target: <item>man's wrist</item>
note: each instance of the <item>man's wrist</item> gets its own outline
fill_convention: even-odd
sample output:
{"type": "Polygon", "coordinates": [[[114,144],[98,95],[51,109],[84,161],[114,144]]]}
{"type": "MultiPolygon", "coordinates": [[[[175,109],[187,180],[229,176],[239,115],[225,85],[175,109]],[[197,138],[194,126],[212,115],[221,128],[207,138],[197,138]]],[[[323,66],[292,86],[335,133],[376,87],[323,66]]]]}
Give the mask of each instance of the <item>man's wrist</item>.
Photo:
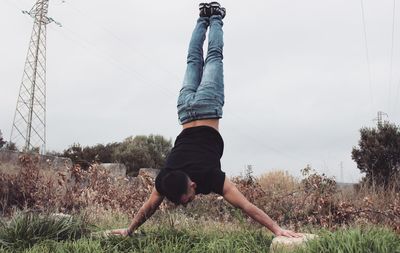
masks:
{"type": "Polygon", "coordinates": [[[132,236],[133,232],[134,231],[130,228],[129,227],[126,231],[128,236],[132,236]]]}
{"type": "Polygon", "coordinates": [[[282,230],[282,228],[278,225],[275,223],[271,229],[271,232],[276,235],[279,235],[282,230]]]}

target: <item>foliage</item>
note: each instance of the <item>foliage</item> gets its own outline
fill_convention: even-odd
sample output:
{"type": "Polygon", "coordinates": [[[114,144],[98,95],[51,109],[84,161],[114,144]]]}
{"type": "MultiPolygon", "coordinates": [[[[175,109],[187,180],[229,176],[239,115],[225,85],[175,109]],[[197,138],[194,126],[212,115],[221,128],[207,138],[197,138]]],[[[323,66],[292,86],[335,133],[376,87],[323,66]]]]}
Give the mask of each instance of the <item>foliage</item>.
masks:
{"type": "Polygon", "coordinates": [[[307,246],[292,253],[334,253],[338,252],[355,253],[363,252],[364,253],[400,253],[400,237],[391,231],[386,229],[369,227],[363,229],[359,228],[339,230],[340,231],[330,232],[326,231],[321,233],[319,240],[313,240],[307,243],[307,246]]]}
{"type": "Polygon", "coordinates": [[[272,171],[261,175],[258,179],[258,181],[260,185],[263,189],[273,189],[277,192],[286,193],[292,192],[298,190],[299,186],[299,180],[292,176],[286,171],[281,171],[277,170],[279,171],[272,171]]]}
{"type": "MultiPolygon", "coordinates": [[[[334,180],[324,175],[320,175],[309,167],[303,170],[304,179],[296,185],[289,184],[286,191],[281,184],[276,185],[270,184],[263,188],[258,178],[248,175],[231,179],[242,193],[253,203],[264,211],[280,225],[297,230],[305,226],[311,226],[324,227],[331,230],[354,224],[378,224],[390,227],[400,232],[400,196],[398,192],[385,189],[372,191],[367,188],[352,190],[350,194],[344,194],[342,190],[338,189],[334,180]]],[[[121,212],[131,215],[136,213],[149,196],[154,186],[154,178],[145,173],[135,178],[119,178],[114,176],[110,172],[95,165],[86,170],[82,169],[79,165],[75,165],[67,170],[53,171],[39,170],[35,156],[28,157],[22,156],[21,160],[23,168],[14,173],[0,172],[0,209],[5,214],[9,214],[16,208],[27,208],[43,211],[54,210],[66,213],[74,213],[86,209],[95,210],[102,206],[105,210],[121,212]]],[[[185,208],[179,206],[182,216],[195,220],[210,219],[220,222],[238,222],[243,227],[250,226],[260,226],[229,204],[220,196],[212,194],[204,196],[199,196],[185,208]]],[[[155,217],[170,212],[176,206],[168,202],[164,201],[155,217]]],[[[278,182],[290,182],[290,179],[276,180],[278,182]]],[[[175,219],[168,219],[172,225],[175,219]]],[[[263,180],[272,181],[264,176],[263,180]]]]}
{"type": "Polygon", "coordinates": [[[352,158],[356,163],[361,172],[365,173],[365,176],[368,182],[372,184],[388,186],[391,182],[391,179],[396,182],[400,173],[400,128],[393,124],[392,124],[386,122],[382,124],[378,124],[377,128],[362,128],[360,131],[361,136],[359,142],[359,147],[354,147],[352,151],[352,158]]]}
{"type": "MultiPolygon", "coordinates": [[[[262,187],[259,182],[266,181],[270,182],[273,181],[264,176],[263,180],[250,181],[246,178],[233,178],[232,180],[243,194],[253,203],[265,211],[274,220],[280,224],[297,230],[301,227],[308,226],[315,226],[328,228],[332,230],[355,223],[360,224],[370,223],[377,224],[385,224],[400,232],[400,193],[392,192],[385,190],[378,192],[371,191],[367,188],[353,193],[350,197],[346,198],[338,188],[334,179],[330,178],[323,174],[319,174],[308,165],[302,172],[304,179],[295,187],[291,178],[281,179],[277,179],[275,174],[270,174],[276,182],[289,182],[284,189],[282,184],[272,184],[262,187]]],[[[217,205],[212,202],[210,210],[219,209],[221,205],[217,205]]]]}
{"type": "Polygon", "coordinates": [[[98,144],[92,147],[83,147],[79,144],[74,144],[67,149],[63,151],[63,156],[71,159],[74,164],[78,164],[85,169],[88,169],[91,163],[97,162],[106,163],[110,163],[115,161],[112,155],[114,151],[120,144],[118,143],[110,143],[106,145],[98,144]]]}
{"type": "MultiPolygon", "coordinates": [[[[207,230],[203,228],[198,228],[191,230],[185,228],[177,229],[154,225],[130,238],[116,236],[112,236],[107,238],[84,238],[77,240],[49,240],[44,238],[28,249],[24,252],[36,253],[49,252],[143,252],[163,252],[174,253],[189,252],[193,253],[214,252],[264,252],[268,249],[272,239],[271,235],[259,229],[243,230],[245,229],[227,230],[222,227],[207,230]]],[[[11,253],[24,248],[15,245],[13,252],[11,246],[7,248],[11,253]]]]}
{"type": "Polygon", "coordinates": [[[3,139],[3,135],[0,129],[0,150],[7,142],[3,139]]]}
{"type": "Polygon", "coordinates": [[[10,141],[8,142],[5,140],[4,139],[1,129],[0,132],[0,149],[4,149],[13,151],[17,151],[17,149],[16,144],[10,141]]]}
{"type": "Polygon", "coordinates": [[[41,176],[38,165],[39,159],[37,155],[25,155],[20,157],[20,167],[17,173],[10,174],[5,171],[0,172],[0,210],[4,213],[10,212],[13,206],[20,209],[25,207],[30,208],[35,208],[39,209],[48,206],[52,206],[56,200],[56,196],[57,192],[55,188],[57,183],[54,178],[41,176]]]}
{"type": "Polygon", "coordinates": [[[102,206],[112,210],[121,210],[127,213],[137,212],[151,192],[153,185],[152,180],[145,176],[135,179],[115,178],[109,171],[102,169],[97,166],[93,166],[86,170],[81,169],[78,164],[69,169],[70,178],[64,177],[61,185],[66,188],[65,194],[59,197],[61,210],[69,212],[92,206],[102,206]]]}
{"type": "Polygon", "coordinates": [[[164,165],[166,158],[170,151],[172,146],[171,140],[168,141],[163,137],[159,135],[152,135],[148,136],[139,136],[126,138],[114,151],[113,156],[116,160],[120,162],[125,164],[128,168],[129,172],[135,172],[142,168],[154,168],[159,169],[164,165]]]}
{"type": "MultiPolygon", "coordinates": [[[[107,252],[131,252],[135,253],[152,252],[181,253],[179,252],[198,253],[208,252],[212,253],[255,252],[268,252],[273,236],[264,229],[255,227],[244,228],[235,226],[231,223],[217,223],[211,224],[191,220],[189,225],[184,225],[177,228],[155,223],[142,229],[131,237],[112,236],[108,237],[88,236],[87,230],[83,233],[71,226],[68,220],[59,223],[50,216],[37,216],[28,223],[20,219],[19,229],[13,228],[17,233],[4,230],[0,235],[0,241],[7,246],[0,247],[0,252],[4,253],[15,252],[35,253],[52,252],[58,253],[71,252],[90,252],[94,253],[107,252]],[[68,233],[62,232],[62,236],[55,233],[57,231],[68,231],[68,233]],[[20,228],[27,228],[23,232],[20,228]]],[[[313,232],[318,234],[318,238],[308,242],[304,247],[290,252],[297,253],[335,253],[339,252],[354,253],[400,253],[400,236],[388,229],[377,227],[367,227],[344,228],[333,232],[319,229],[313,232]]]]}
{"type": "Polygon", "coordinates": [[[19,213],[13,217],[9,223],[1,222],[0,225],[0,248],[3,248],[11,250],[22,250],[31,247],[35,244],[48,240],[53,240],[57,241],[66,240],[73,240],[81,238],[83,235],[87,234],[89,230],[86,223],[83,219],[70,216],[40,215],[36,213],[29,212],[25,213],[19,213]]]}
{"type": "Polygon", "coordinates": [[[18,151],[18,149],[15,143],[10,141],[11,142],[7,142],[5,146],[6,151],[7,150],[14,151],[18,151]]]}
{"type": "Polygon", "coordinates": [[[160,168],[165,162],[165,160],[172,147],[171,141],[166,139],[160,135],[152,135],[146,136],[143,135],[139,136],[126,138],[123,142],[110,143],[106,145],[100,144],[90,147],[83,147],[79,144],[73,144],[63,152],[63,156],[71,159],[74,164],[79,164],[84,169],[88,169],[92,163],[107,163],[118,162],[127,166],[129,175],[137,175],[137,171],[141,168],[160,168]]]}
{"type": "Polygon", "coordinates": [[[116,178],[108,171],[97,166],[92,166],[87,170],[82,169],[78,164],[64,171],[49,171],[39,169],[38,164],[38,156],[32,155],[24,155],[20,157],[21,168],[15,173],[7,173],[7,171],[0,171],[0,210],[5,214],[11,213],[15,207],[19,209],[26,208],[44,211],[49,211],[58,210],[64,212],[75,212],[89,206],[103,206],[115,210],[122,210],[128,213],[137,211],[150,193],[153,186],[152,180],[144,175],[140,178],[129,180],[122,178],[116,178]]]}

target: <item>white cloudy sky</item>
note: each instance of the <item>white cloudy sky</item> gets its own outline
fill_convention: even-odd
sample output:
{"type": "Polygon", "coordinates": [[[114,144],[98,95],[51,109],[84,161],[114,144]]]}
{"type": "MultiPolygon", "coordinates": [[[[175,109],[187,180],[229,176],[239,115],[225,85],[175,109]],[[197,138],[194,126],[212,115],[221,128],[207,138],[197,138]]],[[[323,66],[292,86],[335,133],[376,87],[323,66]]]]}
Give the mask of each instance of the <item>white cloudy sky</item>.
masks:
{"type": "MultiPolygon", "coordinates": [[[[358,143],[360,127],[375,125],[374,119],[379,110],[387,112],[390,121],[399,124],[400,118],[400,54],[399,41],[400,3],[395,8],[394,46],[392,51],[393,0],[364,0],[368,56],[370,60],[370,75],[368,69],[360,0],[249,0],[221,2],[229,11],[225,20],[225,82],[226,104],[220,130],[225,142],[225,152],[222,161],[224,170],[230,175],[238,175],[247,164],[251,164],[257,174],[276,169],[286,170],[295,175],[308,164],[318,170],[348,182],[356,181],[361,177],[351,158],[351,149],[358,143]],[[343,175],[339,168],[343,162],[343,175]]],[[[49,16],[62,23],[62,29],[54,24],[48,25],[47,98],[47,149],[61,151],[73,143],[88,145],[121,141],[128,136],[143,134],[160,134],[173,140],[180,131],[175,110],[176,97],[184,74],[187,45],[197,17],[198,1],[176,0],[154,2],[130,0],[106,1],[50,0],[49,16]]],[[[2,13],[0,20],[1,39],[0,44],[0,129],[8,140],[33,21],[20,10],[30,10],[34,0],[0,0],[2,13]]]]}

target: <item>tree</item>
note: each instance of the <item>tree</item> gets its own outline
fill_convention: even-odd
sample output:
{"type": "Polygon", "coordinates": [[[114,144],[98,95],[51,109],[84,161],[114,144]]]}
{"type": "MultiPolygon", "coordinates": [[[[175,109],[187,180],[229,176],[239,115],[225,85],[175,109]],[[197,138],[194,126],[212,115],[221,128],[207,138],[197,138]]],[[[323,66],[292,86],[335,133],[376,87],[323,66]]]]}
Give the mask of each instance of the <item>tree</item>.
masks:
{"type": "Polygon", "coordinates": [[[172,147],[170,140],[166,140],[162,135],[155,135],[145,136],[139,136],[126,138],[122,143],[117,142],[106,144],[108,145],[99,144],[92,146],[83,147],[79,144],[74,144],[67,149],[63,151],[63,156],[71,159],[74,164],[80,164],[84,169],[89,167],[91,163],[97,162],[106,163],[118,162],[127,166],[127,172],[131,175],[135,175],[140,168],[159,168],[164,165],[166,158],[172,147]]]}
{"type": "Polygon", "coordinates": [[[17,147],[16,144],[10,141],[8,142],[4,140],[3,135],[0,129],[0,149],[10,150],[13,151],[17,151],[17,147]]]}
{"type": "Polygon", "coordinates": [[[0,148],[1,148],[8,142],[4,141],[2,132],[1,131],[0,129],[0,148]]]}
{"type": "Polygon", "coordinates": [[[143,136],[130,137],[126,138],[115,150],[113,154],[114,159],[121,163],[126,164],[129,174],[134,174],[141,168],[161,168],[164,164],[166,158],[172,147],[171,142],[167,140],[163,137],[159,135],[154,135],[147,136],[143,136]]]}
{"type": "Polygon", "coordinates": [[[90,162],[84,159],[82,146],[78,143],[75,143],[72,145],[67,149],[63,151],[63,156],[71,159],[71,160],[74,164],[78,164],[81,165],[82,168],[85,169],[89,168],[90,164],[90,162]]]}
{"type": "Polygon", "coordinates": [[[6,150],[14,151],[18,151],[18,149],[15,143],[10,141],[9,143],[8,141],[5,147],[6,150]]]}
{"type": "Polygon", "coordinates": [[[103,144],[99,144],[92,146],[83,147],[79,144],[74,144],[67,149],[63,151],[63,156],[71,159],[75,163],[83,163],[88,164],[96,162],[108,163],[114,162],[113,154],[115,149],[121,144],[119,143],[111,143],[104,146],[103,144]]]}
{"type": "Polygon", "coordinates": [[[352,158],[357,164],[358,169],[365,174],[365,178],[367,182],[385,186],[386,188],[400,173],[400,128],[393,124],[387,122],[380,124],[375,128],[364,128],[360,129],[361,136],[358,145],[360,147],[353,147],[352,154],[352,158]]]}

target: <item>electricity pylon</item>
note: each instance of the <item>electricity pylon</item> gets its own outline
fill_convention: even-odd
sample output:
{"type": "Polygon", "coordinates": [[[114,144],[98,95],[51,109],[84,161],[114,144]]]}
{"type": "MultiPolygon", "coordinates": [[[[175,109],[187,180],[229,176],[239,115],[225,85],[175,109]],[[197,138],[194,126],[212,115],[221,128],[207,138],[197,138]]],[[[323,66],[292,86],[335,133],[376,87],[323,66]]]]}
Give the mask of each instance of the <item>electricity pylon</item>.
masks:
{"type": "Polygon", "coordinates": [[[377,121],[377,125],[380,126],[382,126],[382,123],[384,123],[388,121],[383,121],[383,116],[386,116],[388,119],[388,114],[384,113],[386,112],[378,111],[377,118],[374,119],[374,121],[377,121]]]}
{"type": "Polygon", "coordinates": [[[33,30],[32,31],[22,79],[13,122],[10,141],[16,144],[17,148],[24,151],[36,151],[41,153],[45,153],[46,143],[46,28],[47,24],[54,22],[61,26],[51,18],[47,17],[49,0],[38,0],[29,12],[23,10],[23,13],[31,16],[34,20],[33,30]]]}

